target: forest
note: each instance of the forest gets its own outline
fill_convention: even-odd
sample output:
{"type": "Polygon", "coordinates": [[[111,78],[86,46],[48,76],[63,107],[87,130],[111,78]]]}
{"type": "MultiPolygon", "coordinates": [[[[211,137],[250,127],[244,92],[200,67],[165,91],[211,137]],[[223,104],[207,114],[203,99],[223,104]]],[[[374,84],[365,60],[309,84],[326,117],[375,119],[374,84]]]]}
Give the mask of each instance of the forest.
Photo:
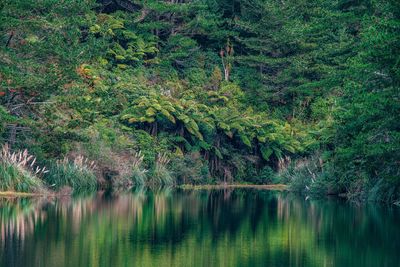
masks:
{"type": "Polygon", "coordinates": [[[197,185],[212,184],[284,184],[292,191],[314,196],[339,195],[349,199],[400,203],[400,1],[390,0],[96,0],[1,0],[0,9],[0,191],[46,192],[66,189],[83,190],[109,187],[197,185]]]}

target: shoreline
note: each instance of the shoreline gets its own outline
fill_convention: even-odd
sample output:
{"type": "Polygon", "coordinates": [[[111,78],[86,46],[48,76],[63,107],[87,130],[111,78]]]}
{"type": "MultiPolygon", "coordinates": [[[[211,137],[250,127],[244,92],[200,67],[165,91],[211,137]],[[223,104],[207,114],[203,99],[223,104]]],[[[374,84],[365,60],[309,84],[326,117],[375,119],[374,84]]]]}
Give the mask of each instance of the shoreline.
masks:
{"type": "Polygon", "coordinates": [[[24,192],[6,191],[0,191],[0,198],[5,197],[5,198],[10,197],[42,197],[47,196],[50,194],[42,193],[32,193],[24,192]]]}
{"type": "Polygon", "coordinates": [[[218,189],[239,188],[249,188],[263,190],[267,190],[286,191],[287,189],[287,185],[281,184],[260,185],[252,184],[224,184],[212,185],[208,184],[204,185],[198,185],[184,184],[176,187],[181,189],[188,190],[205,190],[205,189],[209,190],[218,189]]]}
{"type": "MultiPolygon", "coordinates": [[[[286,191],[288,186],[283,184],[267,185],[263,185],[241,184],[228,184],[210,185],[212,184],[198,185],[185,184],[183,185],[179,185],[174,187],[174,188],[186,190],[218,190],[232,188],[230,189],[239,188],[248,188],[262,190],[267,190],[286,191]]],[[[4,191],[0,191],[0,198],[26,197],[43,197],[56,196],[59,194],[52,192],[53,193],[46,192],[48,193],[32,193],[26,192],[4,191]]],[[[65,196],[64,194],[60,196],[65,196]]]]}

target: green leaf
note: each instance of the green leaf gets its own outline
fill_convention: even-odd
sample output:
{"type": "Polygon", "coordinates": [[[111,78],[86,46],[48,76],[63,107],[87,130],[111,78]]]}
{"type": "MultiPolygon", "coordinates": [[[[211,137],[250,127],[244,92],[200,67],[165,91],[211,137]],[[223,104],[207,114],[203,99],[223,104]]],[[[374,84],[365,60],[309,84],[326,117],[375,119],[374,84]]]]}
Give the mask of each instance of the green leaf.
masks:
{"type": "Polygon", "coordinates": [[[151,107],[147,109],[146,112],[146,116],[151,117],[155,116],[156,114],[156,110],[151,107]]]}
{"type": "Polygon", "coordinates": [[[250,147],[252,146],[251,141],[248,136],[242,133],[243,134],[239,134],[239,136],[241,140],[246,146],[250,147]]]}
{"type": "Polygon", "coordinates": [[[271,148],[262,146],[260,147],[260,151],[264,160],[268,161],[273,152],[273,150],[271,148]]]}

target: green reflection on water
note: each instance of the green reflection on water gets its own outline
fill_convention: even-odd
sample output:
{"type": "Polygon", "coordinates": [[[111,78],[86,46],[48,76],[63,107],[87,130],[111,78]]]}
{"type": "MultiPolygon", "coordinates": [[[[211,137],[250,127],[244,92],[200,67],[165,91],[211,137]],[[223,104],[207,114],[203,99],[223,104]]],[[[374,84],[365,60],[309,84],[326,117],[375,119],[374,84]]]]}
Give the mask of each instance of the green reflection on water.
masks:
{"type": "Polygon", "coordinates": [[[132,193],[112,194],[103,192],[69,199],[48,200],[42,199],[0,199],[1,246],[0,251],[1,266],[177,266],[367,266],[400,266],[398,255],[400,251],[400,209],[380,206],[357,206],[336,200],[306,201],[300,198],[282,193],[244,189],[231,190],[197,191],[175,191],[171,190],[147,191],[138,190],[132,193]]]}

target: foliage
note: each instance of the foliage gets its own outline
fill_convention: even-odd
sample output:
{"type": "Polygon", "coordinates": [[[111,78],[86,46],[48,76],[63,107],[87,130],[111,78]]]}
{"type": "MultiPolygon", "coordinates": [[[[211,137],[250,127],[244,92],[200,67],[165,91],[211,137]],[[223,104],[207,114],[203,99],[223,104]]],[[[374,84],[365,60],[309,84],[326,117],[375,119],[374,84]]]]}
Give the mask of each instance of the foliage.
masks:
{"type": "Polygon", "coordinates": [[[97,184],[96,176],[94,174],[95,163],[82,156],[77,156],[74,160],[70,161],[67,157],[62,160],[59,160],[51,164],[49,168],[49,173],[45,177],[46,182],[52,187],[58,189],[64,186],[69,186],[75,189],[79,189],[81,188],[85,189],[96,188],[97,184]]]}
{"type": "Polygon", "coordinates": [[[175,181],[174,178],[169,170],[168,171],[167,165],[169,164],[170,160],[167,156],[168,155],[162,154],[163,155],[158,154],[156,159],[155,161],[155,165],[148,177],[147,185],[152,186],[162,185],[165,186],[170,186],[174,185],[175,181]]]}
{"type": "MultiPolygon", "coordinates": [[[[144,40],[142,36],[138,35],[133,31],[131,30],[125,25],[126,19],[124,19],[123,14],[117,13],[116,16],[105,14],[99,14],[96,19],[97,19],[96,23],[90,27],[90,32],[96,36],[106,39],[110,44],[106,54],[108,61],[110,61],[120,68],[124,69],[129,64],[133,64],[144,60],[148,63],[150,61],[149,56],[157,53],[156,43],[148,40],[144,40]]],[[[107,60],[103,58],[102,63],[106,65],[107,60]]]]}
{"type": "Polygon", "coordinates": [[[320,155],[316,154],[309,158],[298,160],[295,162],[289,162],[279,174],[281,181],[288,183],[290,190],[296,192],[308,195],[316,195],[337,194],[339,189],[336,184],[335,178],[335,174],[332,167],[328,164],[323,164],[323,159],[320,155]]]}
{"type": "Polygon", "coordinates": [[[349,67],[348,78],[343,88],[343,96],[340,100],[340,110],[335,113],[336,121],[336,143],[334,161],[342,171],[340,182],[342,186],[349,189],[349,193],[353,196],[362,195],[361,199],[366,199],[365,193],[370,192],[374,199],[380,198],[393,201],[393,197],[399,192],[399,178],[400,170],[398,162],[400,148],[398,119],[400,83],[398,68],[400,45],[398,35],[400,31],[399,16],[400,7],[398,3],[389,2],[377,5],[374,15],[363,20],[363,29],[360,33],[360,42],[357,56],[352,59],[349,67]]]}
{"type": "Polygon", "coordinates": [[[306,184],[311,191],[345,193],[350,196],[380,195],[373,199],[394,201],[400,183],[399,94],[400,90],[399,53],[400,5],[395,1],[362,1],[290,0],[283,2],[273,0],[197,1],[103,1],[5,0],[0,7],[0,139],[11,139],[18,148],[29,148],[43,161],[55,158],[59,159],[78,152],[96,160],[99,165],[96,176],[131,177],[137,183],[173,184],[183,182],[205,183],[210,181],[268,183],[277,181],[273,172],[279,171],[284,160],[299,162],[307,158],[306,167],[289,168],[285,177],[296,191],[308,192],[306,184]],[[314,154],[319,151],[324,155],[322,165],[314,154]],[[14,130],[5,131],[5,124],[15,124],[14,130]],[[316,180],[312,184],[308,169],[314,174],[316,180]],[[131,166],[130,159],[139,161],[131,166]]]}
{"type": "Polygon", "coordinates": [[[137,154],[136,152],[134,159],[133,157],[132,166],[132,179],[135,185],[142,186],[146,185],[147,176],[146,178],[146,176],[147,170],[142,168],[143,160],[144,156],[142,155],[140,150],[137,154]]]}
{"type": "Polygon", "coordinates": [[[175,157],[171,162],[171,168],[174,176],[177,182],[181,184],[201,184],[205,182],[212,183],[208,168],[207,161],[204,160],[199,153],[191,152],[193,153],[188,153],[183,156],[179,157],[175,157]]]}
{"type": "Polygon", "coordinates": [[[265,167],[261,169],[258,175],[256,175],[250,179],[245,179],[248,181],[257,184],[275,184],[279,182],[279,180],[276,173],[271,167],[267,166],[265,166],[265,167]]]}
{"type": "Polygon", "coordinates": [[[27,150],[14,152],[10,150],[9,146],[6,144],[2,146],[0,153],[0,189],[3,191],[32,192],[37,192],[43,190],[43,183],[38,177],[48,172],[45,167],[42,168],[36,165],[36,158],[31,155],[29,155],[27,150]]]}
{"type": "Polygon", "coordinates": [[[8,113],[6,109],[2,106],[0,106],[0,136],[4,131],[6,127],[6,123],[14,122],[15,120],[15,118],[8,113]]]}

